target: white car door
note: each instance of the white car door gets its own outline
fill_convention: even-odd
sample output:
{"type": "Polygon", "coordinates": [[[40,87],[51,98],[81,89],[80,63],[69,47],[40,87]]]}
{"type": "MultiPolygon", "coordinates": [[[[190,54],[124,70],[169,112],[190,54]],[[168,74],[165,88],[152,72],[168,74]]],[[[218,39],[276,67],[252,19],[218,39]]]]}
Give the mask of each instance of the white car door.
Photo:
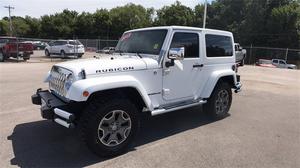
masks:
{"type": "Polygon", "coordinates": [[[201,88],[204,83],[205,82],[201,82],[201,70],[203,65],[202,63],[202,59],[200,59],[200,33],[191,31],[187,32],[175,31],[173,34],[172,41],[169,48],[177,48],[184,47],[185,55],[183,60],[175,60],[174,66],[164,67],[163,86],[163,98],[167,101],[174,101],[192,99],[196,96],[197,91],[201,88]]]}
{"type": "Polygon", "coordinates": [[[51,53],[59,54],[57,53],[59,53],[58,50],[59,44],[60,42],[59,41],[55,41],[51,47],[51,53]]]}

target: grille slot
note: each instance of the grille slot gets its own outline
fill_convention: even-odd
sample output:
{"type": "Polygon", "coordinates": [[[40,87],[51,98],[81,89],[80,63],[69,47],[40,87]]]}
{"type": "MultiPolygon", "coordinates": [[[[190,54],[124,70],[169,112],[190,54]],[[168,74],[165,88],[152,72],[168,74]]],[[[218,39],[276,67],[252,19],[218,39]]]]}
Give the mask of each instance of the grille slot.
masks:
{"type": "Polygon", "coordinates": [[[65,83],[69,74],[71,74],[72,73],[68,70],[61,68],[62,67],[53,66],[53,67],[50,74],[51,76],[49,82],[49,86],[50,90],[54,91],[57,94],[61,96],[66,96],[66,92],[64,86],[65,83]]]}

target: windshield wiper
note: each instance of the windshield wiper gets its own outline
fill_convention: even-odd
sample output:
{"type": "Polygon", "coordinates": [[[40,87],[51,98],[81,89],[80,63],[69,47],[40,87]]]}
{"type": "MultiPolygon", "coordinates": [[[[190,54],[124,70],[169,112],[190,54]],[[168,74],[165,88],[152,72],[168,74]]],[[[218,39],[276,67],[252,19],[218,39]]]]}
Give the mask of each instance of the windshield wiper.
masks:
{"type": "Polygon", "coordinates": [[[120,50],[116,50],[114,51],[118,53],[122,56],[124,52],[125,51],[120,50]]]}
{"type": "Polygon", "coordinates": [[[142,58],[142,57],[139,52],[136,52],[136,55],[141,58],[142,58]]]}

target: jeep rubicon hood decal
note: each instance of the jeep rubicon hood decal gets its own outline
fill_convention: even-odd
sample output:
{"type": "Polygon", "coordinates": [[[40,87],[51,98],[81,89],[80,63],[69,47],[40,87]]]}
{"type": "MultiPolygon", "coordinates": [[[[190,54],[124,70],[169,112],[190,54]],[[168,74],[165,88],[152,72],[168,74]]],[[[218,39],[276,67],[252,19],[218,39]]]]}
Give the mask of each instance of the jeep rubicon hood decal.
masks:
{"type": "Polygon", "coordinates": [[[95,59],[95,58],[77,60],[65,62],[57,64],[55,65],[66,68],[72,71],[77,74],[78,73],[83,69],[85,70],[86,74],[87,75],[91,75],[116,72],[130,71],[137,70],[141,70],[149,68],[154,68],[158,67],[158,63],[154,60],[149,58],[141,58],[134,56],[116,56],[112,57],[104,56],[105,57],[95,59]]]}

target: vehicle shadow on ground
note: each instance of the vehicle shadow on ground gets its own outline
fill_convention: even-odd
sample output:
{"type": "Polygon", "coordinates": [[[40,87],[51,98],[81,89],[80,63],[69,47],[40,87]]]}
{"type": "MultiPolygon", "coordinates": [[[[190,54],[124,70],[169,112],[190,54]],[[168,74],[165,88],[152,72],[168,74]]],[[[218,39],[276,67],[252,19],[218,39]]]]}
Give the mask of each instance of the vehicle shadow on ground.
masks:
{"type": "Polygon", "coordinates": [[[21,58],[20,59],[14,58],[9,58],[7,59],[3,62],[10,63],[20,63],[18,62],[22,63],[20,62],[27,62],[21,58]]]}
{"type": "MultiPolygon", "coordinates": [[[[13,150],[15,157],[11,161],[11,165],[17,165],[21,167],[81,167],[90,165],[104,161],[106,158],[101,158],[91,153],[83,143],[81,143],[77,135],[76,129],[70,130],[53,123],[50,121],[42,120],[42,121],[20,124],[15,127],[12,134],[7,138],[12,141],[13,150]]],[[[177,111],[173,113],[166,114],[153,117],[149,117],[148,115],[143,115],[142,118],[141,128],[136,141],[135,146],[136,147],[183,132],[184,131],[198,127],[213,122],[202,111],[201,107],[195,107],[184,110],[177,111]]]]}

